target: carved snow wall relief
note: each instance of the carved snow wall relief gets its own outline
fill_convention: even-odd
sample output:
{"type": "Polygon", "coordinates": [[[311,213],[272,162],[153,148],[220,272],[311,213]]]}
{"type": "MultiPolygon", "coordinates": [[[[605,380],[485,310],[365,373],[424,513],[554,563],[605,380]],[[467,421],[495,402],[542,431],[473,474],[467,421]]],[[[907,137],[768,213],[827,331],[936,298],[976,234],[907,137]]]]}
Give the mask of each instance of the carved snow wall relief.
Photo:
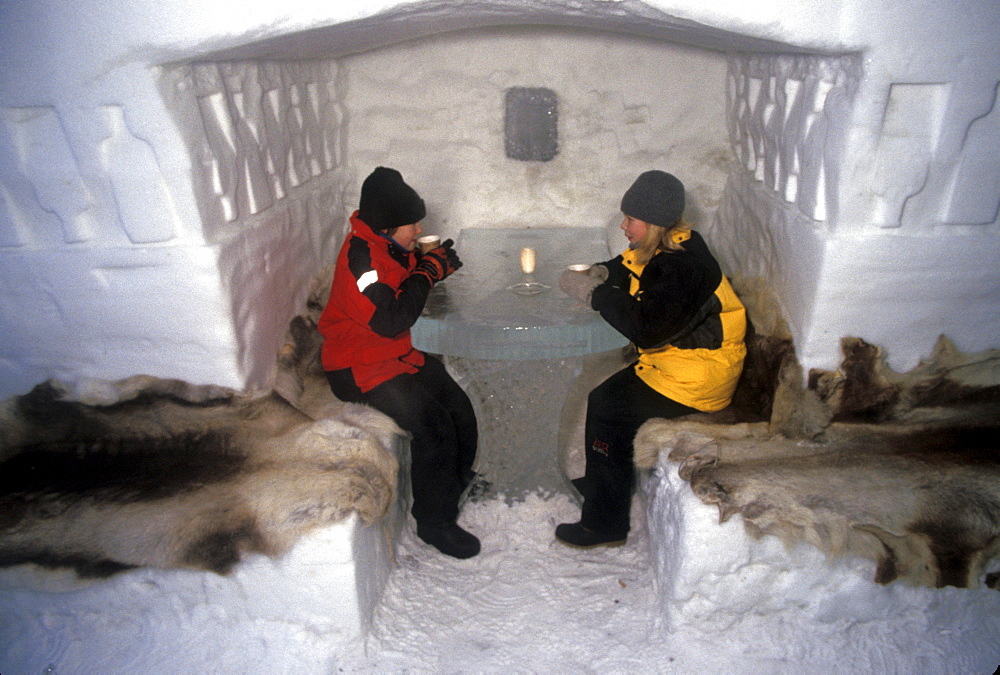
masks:
{"type": "MultiPolygon", "coordinates": [[[[884,108],[870,130],[873,136],[870,156],[853,158],[861,165],[867,194],[865,220],[881,228],[896,228],[906,223],[978,225],[994,224],[1000,212],[1000,165],[996,160],[996,150],[1000,145],[1000,114],[997,110],[997,84],[993,88],[991,99],[975,107],[962,98],[967,94],[947,82],[891,82],[886,86],[884,108]]],[[[761,186],[774,193],[811,220],[835,224],[839,213],[838,192],[852,118],[852,105],[863,75],[860,55],[821,56],[799,55],[732,55],[728,63],[727,98],[731,141],[740,163],[761,186]]]]}
{"type": "Polygon", "coordinates": [[[761,184],[813,221],[826,221],[836,210],[836,182],[849,108],[860,78],[860,59],[855,56],[828,57],[795,55],[777,56],[734,55],[730,57],[727,84],[727,98],[731,141],[739,162],[761,184]]]}
{"type": "Polygon", "coordinates": [[[58,112],[54,106],[4,108],[2,118],[17,157],[16,173],[9,180],[28,183],[36,202],[18,201],[13,195],[15,190],[4,190],[5,217],[0,220],[0,244],[13,247],[84,242],[96,236],[95,203],[82,177],[58,112]]]}
{"type": "Polygon", "coordinates": [[[882,114],[879,120],[870,176],[869,210],[872,222],[883,228],[929,229],[937,225],[962,226],[982,226],[996,223],[1000,206],[1000,164],[997,160],[997,150],[1000,146],[1000,114],[997,110],[997,83],[973,94],[957,82],[891,82],[887,88],[882,114]]]}
{"type": "Polygon", "coordinates": [[[1000,95],[1000,83],[995,87],[991,105],[980,116],[973,118],[966,128],[945,201],[943,219],[946,224],[958,224],[985,225],[995,223],[1000,215],[1000,162],[997,157],[1000,147],[1000,111],[997,106],[1000,95]]]}
{"type": "Polygon", "coordinates": [[[175,114],[184,131],[193,158],[194,186],[207,230],[258,214],[286,198],[293,190],[341,166],[341,130],[344,114],[335,93],[337,66],[333,61],[317,62],[215,62],[180,66],[165,72],[175,114]]]}

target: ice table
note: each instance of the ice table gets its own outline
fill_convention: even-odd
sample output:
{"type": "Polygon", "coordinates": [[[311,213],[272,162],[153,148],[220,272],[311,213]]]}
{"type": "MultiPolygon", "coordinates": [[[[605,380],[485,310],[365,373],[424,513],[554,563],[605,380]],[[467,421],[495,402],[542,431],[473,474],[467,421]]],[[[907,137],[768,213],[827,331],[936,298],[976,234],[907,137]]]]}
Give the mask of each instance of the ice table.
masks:
{"type": "Polygon", "coordinates": [[[461,230],[456,248],[465,266],[431,291],[424,314],[412,330],[414,345],[427,352],[477,359],[530,360],[580,356],[622,347],[628,342],[590,308],[564,294],[557,286],[559,276],[568,264],[598,262],[610,258],[604,228],[550,227],[522,229],[502,228],[461,230]],[[535,250],[536,268],[532,275],[521,271],[520,252],[524,247],[535,250]],[[544,287],[536,295],[523,295],[509,289],[528,280],[544,287]]]}
{"type": "Polygon", "coordinates": [[[465,266],[431,291],[424,313],[412,329],[412,344],[423,351],[444,356],[448,368],[473,399],[480,425],[480,450],[476,468],[497,491],[515,497],[538,488],[554,491],[567,489],[558,460],[559,440],[571,436],[576,414],[563,409],[569,399],[581,406],[580,387],[594,386],[582,374],[591,371],[594,355],[618,354],[629,342],[590,308],[569,297],[558,288],[558,277],[568,264],[604,261],[610,257],[604,228],[546,227],[542,228],[479,228],[462,230],[455,246],[465,266]],[[520,255],[523,247],[535,250],[535,270],[531,275],[522,272],[520,255]],[[523,295],[516,292],[515,284],[534,283],[537,294],[523,295]]]}

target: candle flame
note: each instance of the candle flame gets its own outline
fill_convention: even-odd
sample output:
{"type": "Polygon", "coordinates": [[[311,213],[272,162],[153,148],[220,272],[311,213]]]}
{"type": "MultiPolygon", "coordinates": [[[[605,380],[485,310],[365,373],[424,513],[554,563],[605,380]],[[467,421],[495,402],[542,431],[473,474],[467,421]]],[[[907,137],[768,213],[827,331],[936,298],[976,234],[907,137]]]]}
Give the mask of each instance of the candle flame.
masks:
{"type": "Polygon", "coordinates": [[[526,247],[521,249],[520,256],[520,261],[522,272],[526,274],[532,274],[535,270],[536,258],[534,249],[526,247]]]}

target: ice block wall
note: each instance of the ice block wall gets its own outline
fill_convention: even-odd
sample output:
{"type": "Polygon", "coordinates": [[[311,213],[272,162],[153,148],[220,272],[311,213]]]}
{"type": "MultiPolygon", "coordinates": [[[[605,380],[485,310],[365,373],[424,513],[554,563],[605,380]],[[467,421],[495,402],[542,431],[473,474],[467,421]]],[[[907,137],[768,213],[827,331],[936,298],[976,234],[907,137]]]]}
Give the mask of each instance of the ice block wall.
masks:
{"type": "Polygon", "coordinates": [[[439,228],[450,237],[463,227],[610,227],[609,242],[616,255],[627,243],[619,229],[621,196],[638,174],[651,167],[666,168],[683,177],[689,192],[688,218],[707,226],[719,202],[732,154],[727,134],[725,98],[726,56],[719,52],[626,35],[555,28],[524,27],[473,31],[442,35],[341,59],[350,105],[347,155],[358,170],[395,160],[408,181],[419,189],[429,208],[424,228],[439,228]],[[553,91],[558,101],[558,154],[550,161],[517,161],[506,157],[504,145],[505,92],[512,87],[539,87],[553,91]]]}
{"type": "MultiPolygon", "coordinates": [[[[779,311],[800,344],[806,337],[803,325],[819,295],[825,245],[835,234],[838,219],[842,160],[852,109],[863,74],[862,57],[858,54],[835,55],[730,55],[726,80],[729,134],[737,161],[730,165],[725,193],[708,237],[739,288],[757,281],[778,299],[779,311]]],[[[753,298],[746,298],[758,330],[769,330],[760,317],[761,308],[753,306],[753,298]]]]}
{"type": "Polygon", "coordinates": [[[185,64],[150,69],[146,101],[135,102],[122,91],[98,91],[96,105],[68,111],[55,104],[4,107],[7,159],[3,167],[4,196],[0,232],[0,321],[5,339],[0,347],[0,396],[23,392],[44,379],[117,379],[140,373],[249,390],[268,389],[288,321],[301,309],[313,274],[332,256],[344,222],[340,182],[342,112],[336,92],[336,64],[332,62],[247,62],[185,64]]]}
{"type": "Polygon", "coordinates": [[[693,214],[731,274],[760,277],[770,286],[806,367],[835,367],[842,335],[856,335],[887,348],[892,366],[911,367],[944,332],[965,352],[998,345],[1000,286],[995,271],[1000,175],[997,162],[1000,5],[991,0],[955,4],[924,0],[775,0],[753,4],[722,0],[515,0],[436,2],[286,2],[81,0],[0,1],[0,397],[23,392],[47,377],[115,379],[140,372],[243,389],[265,388],[286,320],[298,310],[307,273],[330,260],[361,181],[375,163],[395,164],[426,195],[430,224],[447,232],[467,225],[614,222],[616,202],[635,173],[655,165],[674,170],[687,182],[693,214]],[[543,86],[560,94],[560,154],[550,162],[520,162],[503,156],[502,95],[508,86],[543,86]]]}
{"type": "Polygon", "coordinates": [[[731,55],[728,78],[728,128],[739,161],[733,166],[711,238],[734,276],[763,280],[778,296],[804,366],[836,370],[840,360],[839,341],[843,336],[859,336],[886,349],[890,366],[907,371],[931,353],[938,336],[945,334],[967,353],[996,347],[1000,326],[1000,279],[993,262],[1000,253],[998,217],[1000,210],[1000,119],[997,112],[997,90],[1000,79],[1000,41],[993,39],[1000,24],[1000,4],[972,4],[961,15],[922,1],[902,7],[845,6],[840,15],[846,44],[863,45],[857,52],[834,55],[731,55]],[[945,42],[948,49],[923,48],[945,42]]]}
{"type": "Polygon", "coordinates": [[[301,310],[313,276],[326,261],[332,261],[346,224],[341,178],[344,111],[337,85],[337,64],[333,61],[273,61],[210,62],[164,67],[161,83],[164,99],[183,136],[191,160],[192,183],[206,239],[217,251],[221,289],[229,304],[228,316],[238,347],[238,370],[244,381],[262,388],[271,383],[276,355],[290,318],[301,310]]]}

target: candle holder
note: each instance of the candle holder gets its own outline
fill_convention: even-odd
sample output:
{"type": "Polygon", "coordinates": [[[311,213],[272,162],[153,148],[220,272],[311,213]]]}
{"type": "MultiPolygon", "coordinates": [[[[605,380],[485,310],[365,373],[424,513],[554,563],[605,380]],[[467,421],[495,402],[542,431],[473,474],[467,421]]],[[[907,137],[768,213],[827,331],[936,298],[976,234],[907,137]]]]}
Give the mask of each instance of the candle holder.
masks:
{"type": "Polygon", "coordinates": [[[548,285],[535,281],[533,275],[525,274],[521,281],[507,288],[516,294],[526,296],[530,296],[539,294],[549,289],[548,285]]]}
{"type": "Polygon", "coordinates": [[[508,287],[508,289],[517,294],[526,296],[530,296],[539,294],[550,288],[550,287],[535,280],[534,274],[536,265],[536,259],[535,250],[529,247],[521,248],[520,255],[520,262],[522,273],[522,280],[508,287]]]}

